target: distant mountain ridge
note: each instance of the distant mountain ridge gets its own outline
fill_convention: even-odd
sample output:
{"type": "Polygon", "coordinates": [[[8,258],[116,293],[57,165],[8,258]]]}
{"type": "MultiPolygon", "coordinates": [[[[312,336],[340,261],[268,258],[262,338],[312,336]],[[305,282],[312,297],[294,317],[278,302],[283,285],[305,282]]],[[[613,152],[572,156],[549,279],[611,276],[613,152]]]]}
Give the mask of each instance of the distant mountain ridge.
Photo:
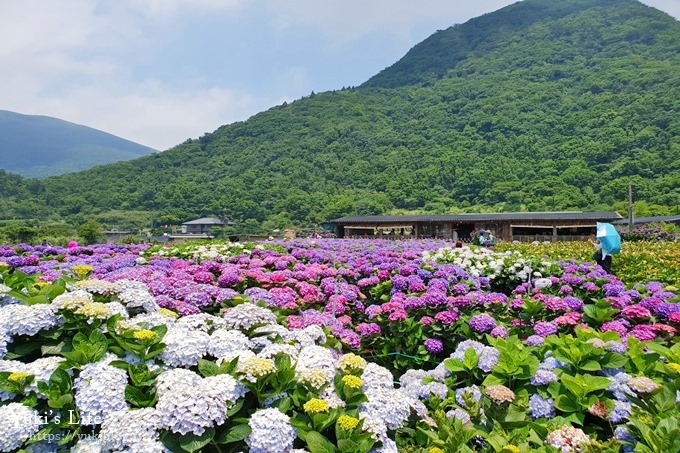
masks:
{"type": "Polygon", "coordinates": [[[357,88],[319,93],[276,107],[154,155],[36,182],[0,177],[0,191],[9,190],[11,195],[0,198],[0,212],[76,218],[116,211],[142,211],[164,221],[222,214],[249,231],[312,225],[343,216],[394,213],[437,213],[584,210],[625,212],[628,183],[632,184],[638,216],[680,214],[680,21],[635,0],[526,0],[436,33],[409,51],[404,57],[357,88]]]}
{"type": "Polygon", "coordinates": [[[156,150],[96,129],[47,116],[27,115],[0,109],[0,168],[23,176],[39,178],[84,170],[93,166],[134,159],[151,154],[156,150]]]}

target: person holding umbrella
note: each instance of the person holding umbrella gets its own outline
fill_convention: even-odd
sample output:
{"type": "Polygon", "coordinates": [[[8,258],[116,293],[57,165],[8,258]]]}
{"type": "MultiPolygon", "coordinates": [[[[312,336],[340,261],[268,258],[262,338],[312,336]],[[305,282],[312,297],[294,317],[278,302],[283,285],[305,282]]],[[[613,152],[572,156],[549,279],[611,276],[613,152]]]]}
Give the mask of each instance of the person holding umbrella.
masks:
{"type": "Polygon", "coordinates": [[[612,269],[612,255],[620,253],[621,247],[621,240],[620,236],[613,225],[606,223],[599,223],[598,221],[596,229],[596,241],[590,240],[596,247],[596,251],[593,257],[599,266],[600,265],[608,274],[613,274],[612,269]]]}

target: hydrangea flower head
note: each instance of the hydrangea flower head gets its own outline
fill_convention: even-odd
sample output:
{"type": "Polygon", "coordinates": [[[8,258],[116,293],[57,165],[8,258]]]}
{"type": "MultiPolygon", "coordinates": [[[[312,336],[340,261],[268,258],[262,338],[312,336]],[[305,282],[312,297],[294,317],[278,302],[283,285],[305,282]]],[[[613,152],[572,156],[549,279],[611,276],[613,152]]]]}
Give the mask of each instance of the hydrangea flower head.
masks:
{"type": "Polygon", "coordinates": [[[288,452],[292,450],[293,444],[297,436],[296,431],[290,422],[290,418],[275,408],[261,409],[254,413],[251,417],[248,424],[252,431],[245,440],[249,448],[251,453],[271,453],[288,452]]]}

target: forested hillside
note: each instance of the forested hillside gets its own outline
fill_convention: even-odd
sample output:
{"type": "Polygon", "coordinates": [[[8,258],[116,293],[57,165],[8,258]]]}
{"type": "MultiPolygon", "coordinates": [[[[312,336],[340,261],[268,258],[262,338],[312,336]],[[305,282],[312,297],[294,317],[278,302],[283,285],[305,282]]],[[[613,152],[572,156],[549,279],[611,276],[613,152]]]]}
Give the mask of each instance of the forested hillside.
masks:
{"type": "Polygon", "coordinates": [[[97,165],[132,159],[151,154],[155,150],[99,130],[46,116],[26,115],[0,109],[0,168],[29,177],[45,177],[83,170],[97,165]]]}
{"type": "Polygon", "coordinates": [[[6,197],[0,173],[0,211],[22,216],[74,216],[122,209],[151,211],[156,218],[181,219],[202,215],[224,214],[244,225],[264,224],[264,228],[312,224],[343,215],[409,211],[445,212],[491,210],[622,209],[631,181],[640,213],[680,213],[680,22],[659,11],[632,0],[527,0],[437,33],[412,49],[404,58],[357,88],[317,94],[260,113],[247,121],[221,127],[213,133],[152,156],[41,181],[11,181],[12,191],[6,197]]]}

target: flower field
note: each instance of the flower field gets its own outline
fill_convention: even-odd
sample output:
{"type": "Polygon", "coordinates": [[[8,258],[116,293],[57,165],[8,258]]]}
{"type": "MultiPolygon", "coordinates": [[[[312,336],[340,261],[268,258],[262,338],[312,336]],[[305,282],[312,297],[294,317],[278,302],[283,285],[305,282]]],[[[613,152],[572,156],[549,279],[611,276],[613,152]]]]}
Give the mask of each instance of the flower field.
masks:
{"type": "MultiPolygon", "coordinates": [[[[628,283],[652,281],[659,281],[680,289],[680,244],[680,240],[663,242],[655,241],[647,241],[625,242],[620,255],[615,256],[613,262],[613,270],[618,277],[628,283]]],[[[580,242],[559,242],[544,244],[499,244],[495,249],[503,251],[511,250],[518,251],[527,256],[544,257],[556,260],[578,259],[583,260],[592,260],[593,248],[591,244],[580,242]]]]}
{"type": "Polygon", "coordinates": [[[638,253],[664,265],[643,265],[628,243],[615,263],[616,277],[587,261],[589,251],[578,245],[517,246],[501,252],[477,248],[454,248],[442,241],[302,240],[256,244],[200,244],[170,248],[107,244],[68,248],[20,245],[0,247],[0,451],[49,452],[345,452],[680,452],[680,306],[677,294],[678,249],[673,245],[641,243],[638,253]]]}

